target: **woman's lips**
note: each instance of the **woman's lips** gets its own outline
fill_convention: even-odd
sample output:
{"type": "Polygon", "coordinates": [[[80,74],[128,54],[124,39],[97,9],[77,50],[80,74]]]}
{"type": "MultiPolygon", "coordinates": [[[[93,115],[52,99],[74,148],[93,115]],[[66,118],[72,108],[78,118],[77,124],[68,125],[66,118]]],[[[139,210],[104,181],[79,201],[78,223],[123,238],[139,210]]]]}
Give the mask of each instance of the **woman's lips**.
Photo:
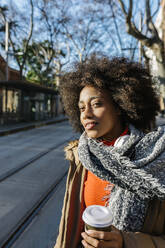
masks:
{"type": "Polygon", "coordinates": [[[94,128],[97,124],[96,122],[90,122],[92,123],[87,123],[85,126],[86,131],[87,130],[90,130],[94,128]]]}

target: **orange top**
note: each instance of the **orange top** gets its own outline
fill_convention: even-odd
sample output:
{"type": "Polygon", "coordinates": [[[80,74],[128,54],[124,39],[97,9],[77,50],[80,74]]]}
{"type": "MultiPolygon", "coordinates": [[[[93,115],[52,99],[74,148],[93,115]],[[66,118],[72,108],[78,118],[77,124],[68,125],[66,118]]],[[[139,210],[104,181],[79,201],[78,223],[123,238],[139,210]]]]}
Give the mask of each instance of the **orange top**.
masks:
{"type": "MultiPolygon", "coordinates": [[[[107,203],[108,198],[109,200],[109,195],[113,187],[113,184],[111,184],[108,182],[99,178],[92,173],[93,172],[88,171],[87,176],[87,180],[85,181],[84,192],[84,199],[86,207],[90,206],[91,205],[100,205],[105,206],[107,203]]],[[[106,141],[103,141],[104,144],[110,146],[110,145],[113,146],[116,140],[116,139],[110,142],[106,141]]],[[[128,128],[124,129],[126,130],[119,136],[123,136],[127,134],[128,132],[128,128]]]]}

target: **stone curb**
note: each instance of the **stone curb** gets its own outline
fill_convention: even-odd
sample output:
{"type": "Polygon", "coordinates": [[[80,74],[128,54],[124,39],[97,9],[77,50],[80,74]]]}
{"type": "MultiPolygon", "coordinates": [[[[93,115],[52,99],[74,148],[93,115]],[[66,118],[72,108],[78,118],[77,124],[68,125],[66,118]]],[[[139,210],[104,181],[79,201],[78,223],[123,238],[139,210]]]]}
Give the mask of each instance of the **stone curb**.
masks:
{"type": "Polygon", "coordinates": [[[23,131],[29,130],[35,128],[39,127],[53,124],[62,122],[68,120],[68,118],[66,117],[62,117],[64,118],[60,118],[55,120],[44,122],[30,124],[25,126],[15,127],[0,131],[0,136],[3,136],[18,132],[23,131]]]}

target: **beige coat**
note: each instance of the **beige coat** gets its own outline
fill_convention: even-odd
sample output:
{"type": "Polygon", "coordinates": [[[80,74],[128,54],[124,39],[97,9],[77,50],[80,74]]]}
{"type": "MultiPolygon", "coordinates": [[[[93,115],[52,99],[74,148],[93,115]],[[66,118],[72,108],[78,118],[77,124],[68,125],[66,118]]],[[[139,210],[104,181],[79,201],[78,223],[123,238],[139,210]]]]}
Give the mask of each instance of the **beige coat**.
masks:
{"type": "MultiPolygon", "coordinates": [[[[67,181],[61,220],[59,230],[59,234],[54,248],[78,248],[80,244],[81,240],[81,233],[83,230],[84,225],[81,219],[82,213],[85,207],[84,202],[83,196],[84,182],[86,178],[86,169],[82,165],[78,158],[77,149],[78,141],[72,141],[65,149],[66,153],[66,157],[70,162],[70,169],[69,169],[67,181]]],[[[141,232],[122,232],[124,240],[124,248],[165,248],[165,201],[159,201],[157,198],[150,203],[143,228],[141,232]]]]}

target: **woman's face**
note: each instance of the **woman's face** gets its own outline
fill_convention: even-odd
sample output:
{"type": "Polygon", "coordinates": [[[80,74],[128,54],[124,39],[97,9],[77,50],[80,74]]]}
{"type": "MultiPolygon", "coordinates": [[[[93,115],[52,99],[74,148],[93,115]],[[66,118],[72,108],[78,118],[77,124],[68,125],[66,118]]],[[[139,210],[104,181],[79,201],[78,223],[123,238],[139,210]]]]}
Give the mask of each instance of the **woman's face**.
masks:
{"type": "Polygon", "coordinates": [[[112,140],[118,137],[119,137],[123,130],[119,110],[116,109],[114,105],[110,99],[108,92],[105,90],[98,90],[98,89],[91,86],[86,86],[81,90],[79,100],[80,117],[80,120],[89,138],[101,138],[105,139],[112,140]]]}

